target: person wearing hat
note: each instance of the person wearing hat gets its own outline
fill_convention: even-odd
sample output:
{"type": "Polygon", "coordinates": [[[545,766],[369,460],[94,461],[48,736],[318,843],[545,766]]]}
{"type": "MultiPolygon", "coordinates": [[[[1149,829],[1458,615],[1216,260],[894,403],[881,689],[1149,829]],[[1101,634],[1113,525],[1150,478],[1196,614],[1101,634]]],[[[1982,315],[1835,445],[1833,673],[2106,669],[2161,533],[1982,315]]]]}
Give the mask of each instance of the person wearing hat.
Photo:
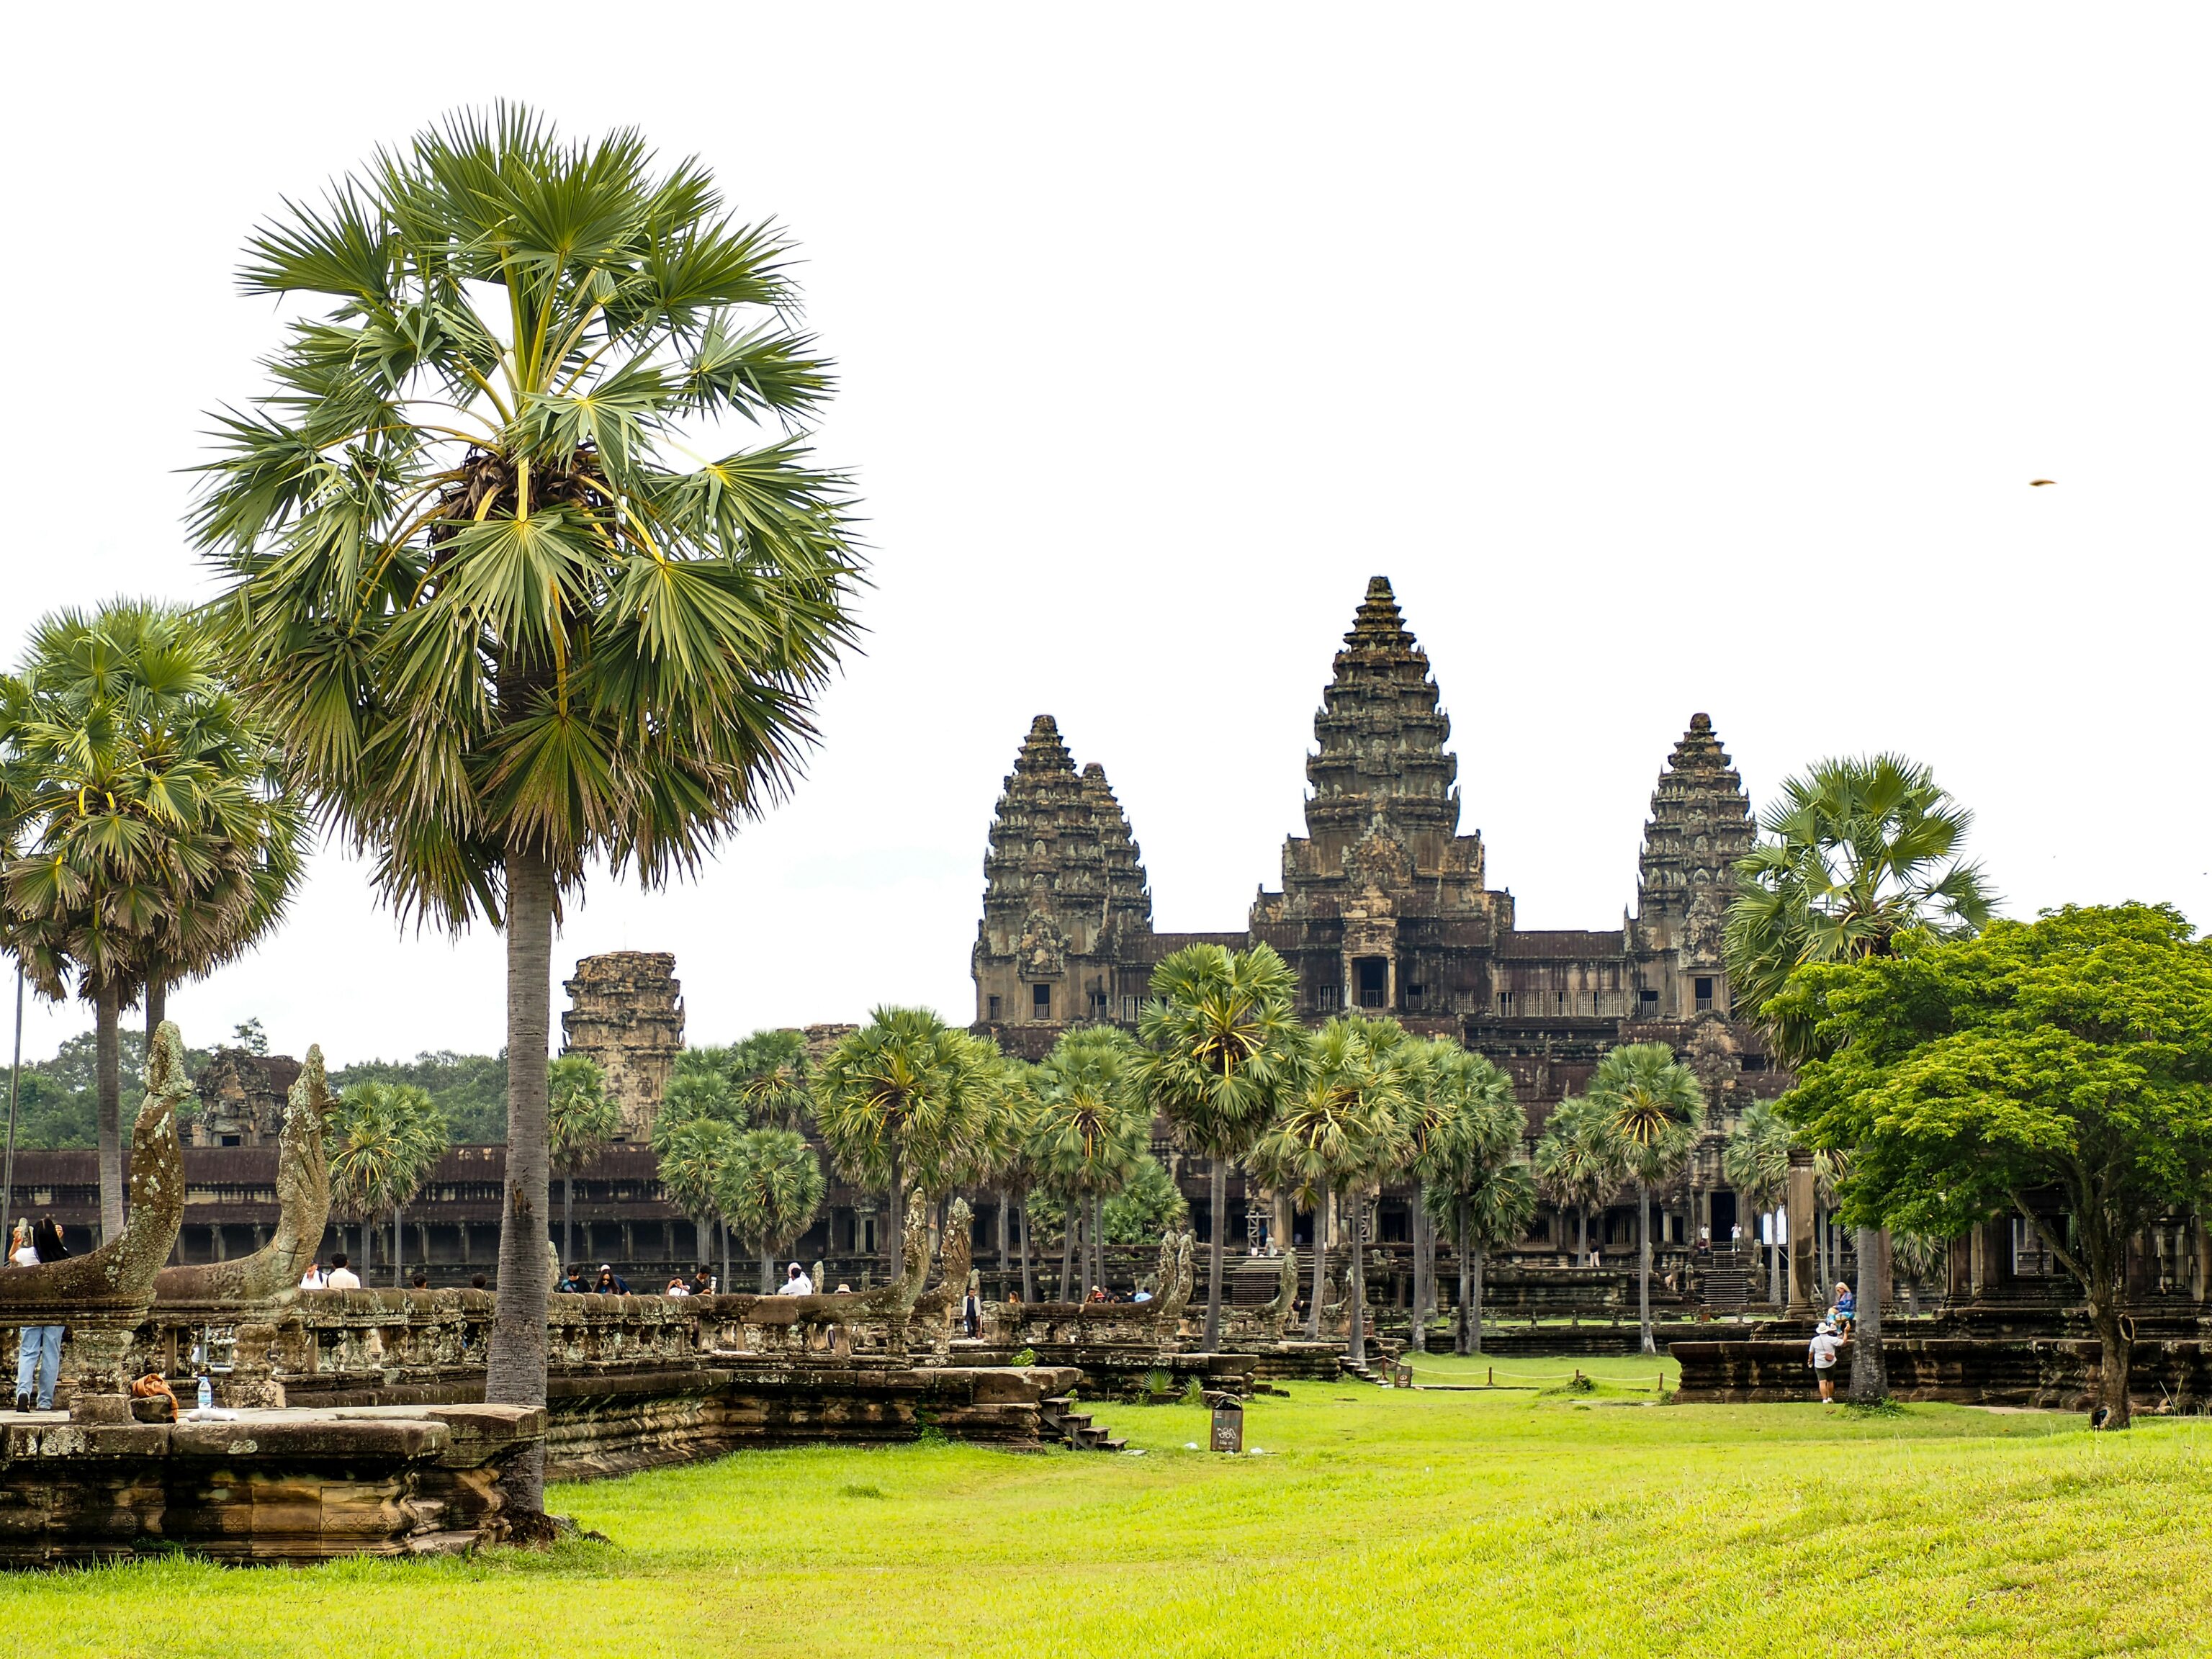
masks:
{"type": "Polygon", "coordinates": [[[814,1285],[799,1264],[794,1261],[788,1264],[787,1279],[778,1289],[777,1294],[786,1296],[811,1296],[814,1292],[814,1285]]]}
{"type": "Polygon", "coordinates": [[[1833,1324],[1823,1319],[1808,1345],[1808,1363],[1815,1370],[1821,1401],[1832,1406],[1834,1400],[1833,1372],[1840,1344],[1833,1324]]]}
{"type": "Polygon", "coordinates": [[[603,1263],[599,1268],[597,1280],[592,1288],[594,1293],[629,1295],[629,1290],[627,1282],[616,1273],[610,1264],[603,1263]]]}

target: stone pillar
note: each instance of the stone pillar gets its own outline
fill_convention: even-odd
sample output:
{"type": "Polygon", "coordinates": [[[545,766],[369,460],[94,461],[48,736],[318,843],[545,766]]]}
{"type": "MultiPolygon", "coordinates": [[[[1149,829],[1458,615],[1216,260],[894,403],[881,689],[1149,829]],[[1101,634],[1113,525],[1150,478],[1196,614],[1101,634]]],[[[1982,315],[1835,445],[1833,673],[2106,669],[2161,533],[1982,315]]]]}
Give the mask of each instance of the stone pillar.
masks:
{"type": "Polygon", "coordinates": [[[1788,1312],[1800,1316],[1812,1310],[1817,1301],[1814,1221],[1815,1173],[1811,1152],[1794,1150],[1790,1155],[1786,1193],[1788,1273],[1787,1278],[1788,1312]]]}

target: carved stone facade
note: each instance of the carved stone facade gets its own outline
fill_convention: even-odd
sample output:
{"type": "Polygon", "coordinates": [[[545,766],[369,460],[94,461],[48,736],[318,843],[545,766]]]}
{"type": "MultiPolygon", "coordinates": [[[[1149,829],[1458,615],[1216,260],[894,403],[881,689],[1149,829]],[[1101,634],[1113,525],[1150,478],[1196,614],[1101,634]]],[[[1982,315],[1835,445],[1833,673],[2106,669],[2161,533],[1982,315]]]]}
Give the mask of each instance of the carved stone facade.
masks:
{"type": "Polygon", "coordinates": [[[1709,1156],[1717,1162],[1718,1133],[1751,1098],[1778,1093],[1788,1079],[1771,1069],[1757,1031],[1733,1018],[1719,941],[1736,860],[1756,839],[1748,799],[1705,714],[1696,714],[1661,771],[1644,833],[1636,905],[1619,929],[1520,931],[1510,892],[1487,887],[1481,837],[1461,832],[1461,793],[1437,684],[1385,578],[1374,577],[1357,610],[1316,715],[1304,834],[1285,842],[1280,890],[1261,891],[1241,932],[1201,934],[1154,933],[1128,824],[1095,765],[1079,777],[1049,716],[1036,717],[991,830],[983,921],[974,957],[977,1026],[1018,1053],[1040,1054],[1064,1029],[1097,1020],[1133,1026],[1154,963],[1192,942],[1273,945],[1297,972],[1302,1017],[1316,1023],[1348,1006],[1391,1015],[1415,1030],[1454,1035],[1512,1073],[1534,1135],[1553,1104],[1584,1085],[1604,1050],[1625,1041],[1668,1041],[1701,1073],[1715,1109],[1709,1156]]]}
{"type": "Polygon", "coordinates": [[[684,1012],[672,953],[624,951],[584,957],[578,961],[576,976],[564,982],[572,1005],[562,1015],[563,1052],[587,1054],[602,1066],[609,1096],[620,1103],[623,1128],[617,1139],[642,1142],[648,1137],[675,1060],[684,1047],[684,1012]]]}
{"type": "Polygon", "coordinates": [[[185,1129],[185,1145],[198,1147],[276,1145],[282,1133],[288,1091],[301,1073],[301,1062],[289,1055],[262,1055],[228,1048],[218,1049],[195,1081],[198,1105],[185,1129]]]}

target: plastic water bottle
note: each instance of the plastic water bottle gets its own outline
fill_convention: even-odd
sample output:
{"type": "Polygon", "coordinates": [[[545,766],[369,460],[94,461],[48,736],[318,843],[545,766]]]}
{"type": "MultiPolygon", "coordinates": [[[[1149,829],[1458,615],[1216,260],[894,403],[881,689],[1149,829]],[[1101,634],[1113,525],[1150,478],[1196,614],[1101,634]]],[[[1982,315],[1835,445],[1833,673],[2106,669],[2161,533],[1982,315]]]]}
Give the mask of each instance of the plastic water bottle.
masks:
{"type": "Polygon", "coordinates": [[[204,1371],[198,1377],[197,1407],[198,1413],[204,1415],[211,1411],[213,1404],[213,1393],[210,1378],[204,1371]]]}

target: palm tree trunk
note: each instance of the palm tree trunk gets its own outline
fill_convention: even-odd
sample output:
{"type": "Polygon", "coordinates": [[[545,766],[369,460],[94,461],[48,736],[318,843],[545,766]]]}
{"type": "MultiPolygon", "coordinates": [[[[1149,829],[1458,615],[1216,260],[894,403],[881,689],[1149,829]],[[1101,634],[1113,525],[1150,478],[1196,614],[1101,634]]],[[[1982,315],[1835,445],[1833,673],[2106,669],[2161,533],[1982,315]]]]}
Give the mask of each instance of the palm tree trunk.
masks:
{"type": "Polygon", "coordinates": [[[393,1288],[402,1288],[405,1285],[403,1267],[404,1235],[403,1205],[394,1202],[392,1217],[392,1262],[393,1288]]]}
{"type": "Polygon", "coordinates": [[[562,1255],[564,1265],[575,1265],[576,1257],[574,1249],[573,1197],[574,1175],[572,1171],[563,1174],[563,1200],[562,1230],[562,1255]]]}
{"type": "Polygon", "coordinates": [[[1309,1324],[1309,1337],[1317,1340],[1321,1334],[1322,1309],[1326,1282],[1327,1221],[1330,1195],[1328,1182],[1320,1185],[1314,1212],[1314,1261],[1309,1324]]]}
{"type": "Polygon", "coordinates": [[[1647,1183],[1640,1180],[1638,1183],[1639,1263],[1638,1298],[1640,1352],[1648,1355],[1656,1353],[1650,1316],[1649,1296],[1652,1253],[1649,1228],[1650,1218],[1650,1190],[1647,1183]]]}
{"type": "Polygon", "coordinates": [[[1472,1335],[1471,1353],[1478,1355],[1482,1352],[1481,1306],[1486,1252],[1478,1246],[1469,1251],[1472,1260],[1469,1327],[1472,1335]]]}
{"type": "Polygon", "coordinates": [[[1456,1231],[1459,1280],[1459,1311],[1455,1352],[1462,1356],[1480,1352],[1480,1338],[1479,1302],[1471,1303],[1469,1225],[1468,1204],[1463,1194],[1456,1201],[1456,1231]]]}
{"type": "Polygon", "coordinates": [[[774,1279],[773,1254],[769,1239],[763,1238],[761,1242],[761,1291],[763,1295],[772,1294],[775,1289],[774,1279]]]}
{"type": "Polygon", "coordinates": [[[726,1289],[733,1286],[734,1281],[731,1273],[732,1240],[731,1231],[726,1221],[717,1217],[717,1232],[720,1243],[721,1262],[721,1283],[726,1289]]]}
{"type": "MultiPolygon", "coordinates": [[[[547,1116],[551,940],[556,884],[550,864],[533,853],[508,849],[506,862],[507,910],[506,918],[508,1132],[495,1321],[487,1346],[486,1402],[541,1407],[545,1403],[548,1352],[549,1157],[547,1116]]],[[[543,1513],[544,1453],[542,1443],[511,1462],[502,1482],[509,1504],[521,1512],[543,1513]]]]}
{"type": "Polygon", "coordinates": [[[1091,1238],[1097,1268],[1097,1281],[1103,1290],[1111,1290],[1108,1284],[1105,1255],[1105,1241],[1103,1215],[1104,1199],[1103,1194],[1094,1194],[1091,1201],[1092,1209],[1091,1221],[1091,1238]]]}
{"type": "Polygon", "coordinates": [[[1030,1230],[1024,1194],[1021,1201],[1021,1211],[1018,1219],[1019,1234],[1018,1237],[1022,1283],[1022,1295],[1024,1304],[1033,1303],[1036,1299],[1030,1247],[1030,1230]]]}
{"type": "Polygon", "coordinates": [[[1778,1308],[1784,1304],[1784,1273],[1785,1270],[1786,1248],[1780,1237],[1780,1229],[1783,1224],[1784,1212],[1778,1210],[1774,1214],[1770,1225],[1771,1243],[1769,1247],[1771,1299],[1778,1308]]]}
{"type": "Polygon", "coordinates": [[[1587,1265],[1589,1250],[1589,1214],[1588,1206],[1577,1205],[1577,1211],[1579,1231],[1577,1266],[1587,1265]]]}
{"type": "Polygon", "coordinates": [[[143,991],[146,1017],[145,1028],[146,1040],[145,1053],[147,1063],[149,1067],[158,1027],[166,1018],[166,982],[160,975],[153,975],[148,980],[143,991]]]}
{"type": "Polygon", "coordinates": [[[1432,1271],[1429,1258],[1431,1241],[1425,1209],[1424,1184],[1417,1178],[1413,1186],[1413,1315],[1409,1346],[1413,1352],[1426,1352],[1426,1318],[1432,1271]]]}
{"type": "Polygon", "coordinates": [[[1219,1346],[1224,1260],[1228,1158],[1218,1152],[1211,1159],[1207,1303],[1202,1347],[1207,1352],[1218,1352],[1219,1346]]]}
{"type": "Polygon", "coordinates": [[[98,991],[95,1000],[95,1060],[99,1186],[101,1243],[108,1243],[119,1236],[125,1222],[124,1185],[120,1125],[119,989],[106,985],[98,991]]]}
{"type": "Polygon", "coordinates": [[[899,1144],[893,1139],[890,1157],[890,1224],[886,1237],[890,1279],[896,1280],[903,1273],[903,1226],[905,1209],[903,1186],[903,1162],[899,1144]]]}
{"type": "Polygon", "coordinates": [[[1003,1188],[1000,1190],[997,1222],[997,1267],[1003,1273],[1009,1264],[1010,1245],[1010,1214],[1012,1198],[1010,1192],[1003,1188]]]}
{"type": "Polygon", "coordinates": [[[1056,1287],[1056,1300],[1064,1303],[1079,1299],[1068,1297],[1073,1267],[1073,1253],[1077,1227],[1076,1207],[1072,1197],[1063,1202],[1063,1248],[1056,1287]]]}
{"type": "Polygon", "coordinates": [[[1351,1252],[1349,1356],[1354,1364],[1364,1363],[1365,1356],[1364,1309],[1364,1217],[1365,1196],[1357,1189],[1350,1194],[1351,1216],[1349,1248],[1351,1252]]]}
{"type": "Polygon", "coordinates": [[[1884,1288],[1881,1269],[1881,1231],[1862,1227],[1856,1231],[1857,1274],[1855,1304],[1856,1325],[1853,1334],[1850,1393],[1852,1401],[1872,1404],[1887,1397],[1886,1366],[1881,1346],[1881,1315],[1884,1288]]]}

